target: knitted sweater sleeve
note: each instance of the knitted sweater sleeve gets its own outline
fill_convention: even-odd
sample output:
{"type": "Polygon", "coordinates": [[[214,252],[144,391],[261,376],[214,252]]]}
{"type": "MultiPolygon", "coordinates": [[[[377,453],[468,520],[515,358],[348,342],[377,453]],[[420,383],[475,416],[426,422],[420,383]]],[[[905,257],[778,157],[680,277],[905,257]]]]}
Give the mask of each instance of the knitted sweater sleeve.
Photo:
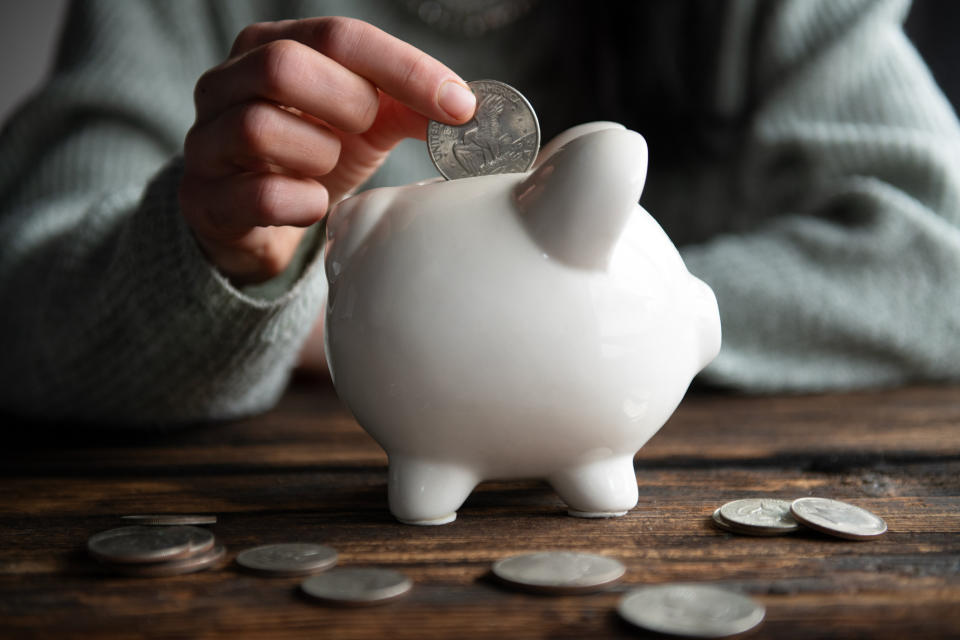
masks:
{"type": "Polygon", "coordinates": [[[266,409],[282,391],[299,349],[324,303],[325,279],[312,246],[302,274],[290,288],[274,299],[259,298],[234,288],[207,263],[178,213],[177,190],[183,161],[176,155],[192,119],[191,94],[198,74],[221,59],[232,37],[201,3],[86,2],[72,6],[56,70],[49,84],[5,127],[0,143],[0,260],[0,409],[35,417],[128,423],[173,423],[232,417],[266,409]]]}
{"type": "Polygon", "coordinates": [[[767,5],[750,67],[748,89],[755,100],[740,177],[747,205],[761,221],[754,232],[720,236],[682,251],[689,269],[715,288],[725,336],[721,354],[702,376],[707,382],[754,391],[806,390],[899,384],[915,380],[960,380],[960,128],[955,115],[901,29],[907,2],[896,0],[853,2],[801,0],[767,5]]]}

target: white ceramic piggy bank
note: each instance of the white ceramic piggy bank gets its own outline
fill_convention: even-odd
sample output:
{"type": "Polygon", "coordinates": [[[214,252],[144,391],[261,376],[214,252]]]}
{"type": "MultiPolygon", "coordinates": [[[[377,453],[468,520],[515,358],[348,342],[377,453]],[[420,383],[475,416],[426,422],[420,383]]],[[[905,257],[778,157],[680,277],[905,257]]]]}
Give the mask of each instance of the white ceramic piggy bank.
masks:
{"type": "Polygon", "coordinates": [[[568,131],[541,151],[539,165],[530,173],[487,176],[368,191],[343,202],[329,215],[326,262],[329,292],[326,322],[326,349],[336,389],[358,421],[389,455],[389,507],[397,519],[410,524],[448,523],[480,480],[545,477],[577,517],[620,516],[637,504],[638,492],[632,457],[672,414],[695,374],[717,355],[720,343],[719,311],[712,290],[687,271],[678,253],[658,224],[638,203],[647,169],[647,147],[641,135],[609,123],[591,123],[568,131]]]}

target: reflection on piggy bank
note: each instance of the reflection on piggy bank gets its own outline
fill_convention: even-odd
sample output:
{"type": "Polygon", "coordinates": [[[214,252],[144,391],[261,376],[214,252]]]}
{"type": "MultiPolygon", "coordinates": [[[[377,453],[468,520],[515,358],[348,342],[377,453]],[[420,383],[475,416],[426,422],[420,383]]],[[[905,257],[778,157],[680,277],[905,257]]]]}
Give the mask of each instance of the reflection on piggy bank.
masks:
{"type": "Polygon", "coordinates": [[[542,150],[539,164],[531,173],[487,176],[368,191],[343,202],[329,215],[326,260],[329,294],[326,321],[326,349],[337,392],[359,422],[389,455],[389,505],[397,519],[411,524],[449,523],[478,482],[489,479],[545,478],[567,504],[572,515],[594,517],[620,516],[637,504],[638,492],[632,457],[672,414],[695,374],[717,355],[720,343],[719,315],[713,291],[687,271],[678,253],[659,225],[638,203],[647,169],[647,147],[641,135],[610,123],[592,123],[567,131],[542,150]]]}

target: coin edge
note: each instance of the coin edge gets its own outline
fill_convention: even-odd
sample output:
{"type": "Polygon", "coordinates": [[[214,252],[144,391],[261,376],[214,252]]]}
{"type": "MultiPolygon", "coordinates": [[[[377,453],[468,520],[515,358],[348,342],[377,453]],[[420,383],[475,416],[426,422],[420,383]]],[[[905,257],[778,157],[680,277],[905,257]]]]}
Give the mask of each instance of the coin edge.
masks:
{"type": "Polygon", "coordinates": [[[734,636],[745,633],[757,627],[766,619],[766,606],[749,595],[715,586],[695,583],[663,583],[665,584],[640,586],[629,590],[619,599],[617,606],[617,614],[626,622],[642,629],[671,636],[679,636],[693,638],[720,638],[734,636]],[[663,590],[677,587],[693,587],[699,589],[708,589],[728,595],[733,595],[746,599],[753,605],[757,620],[749,626],[728,632],[705,634],[696,634],[688,630],[672,630],[659,627],[640,624],[625,614],[625,604],[631,597],[648,590],[663,590]]]}
{"type": "Polygon", "coordinates": [[[886,534],[888,530],[888,526],[886,522],[883,518],[864,508],[854,504],[830,498],[824,498],[817,496],[806,496],[808,497],[798,498],[791,503],[791,513],[798,522],[811,529],[822,533],[847,540],[858,541],[866,541],[878,538],[886,534]],[[882,523],[883,527],[882,531],[876,533],[866,534],[860,534],[837,529],[832,529],[827,526],[810,521],[801,514],[798,514],[794,509],[794,505],[798,502],[812,499],[827,501],[844,505],[848,507],[853,507],[865,512],[882,523]]]}

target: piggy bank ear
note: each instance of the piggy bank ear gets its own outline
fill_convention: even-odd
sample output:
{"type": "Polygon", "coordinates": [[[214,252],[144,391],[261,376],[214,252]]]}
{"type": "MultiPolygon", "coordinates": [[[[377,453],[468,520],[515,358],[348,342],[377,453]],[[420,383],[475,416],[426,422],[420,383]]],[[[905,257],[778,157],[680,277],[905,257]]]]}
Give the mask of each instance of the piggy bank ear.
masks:
{"type": "Polygon", "coordinates": [[[529,233],[548,256],[573,266],[588,269],[605,270],[618,240],[629,218],[636,210],[647,172],[647,145],[640,134],[609,123],[590,123],[588,132],[571,136],[551,150],[552,142],[544,149],[549,152],[536,169],[519,184],[513,194],[520,216],[529,233]]]}
{"type": "Polygon", "coordinates": [[[537,168],[563,147],[574,139],[593,132],[611,129],[625,130],[626,128],[620,123],[609,121],[595,121],[577,125],[565,130],[554,137],[545,145],[540,149],[532,169],[537,168]]]}

